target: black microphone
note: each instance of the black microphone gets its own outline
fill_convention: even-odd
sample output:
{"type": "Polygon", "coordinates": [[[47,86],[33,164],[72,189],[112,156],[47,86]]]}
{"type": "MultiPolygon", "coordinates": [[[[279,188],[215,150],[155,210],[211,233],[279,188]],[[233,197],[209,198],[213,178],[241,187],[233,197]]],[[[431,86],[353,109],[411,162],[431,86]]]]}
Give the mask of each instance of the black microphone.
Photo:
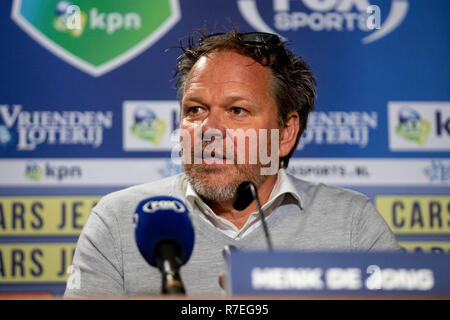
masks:
{"type": "Polygon", "coordinates": [[[135,218],[135,233],[136,243],[141,254],[150,265],[158,268],[162,275],[162,294],[185,294],[185,289],[179,271],[181,266],[188,261],[192,252],[194,243],[194,230],[188,214],[188,210],[184,203],[179,199],[167,196],[160,196],[146,199],[140,202],[136,209],[135,218]]]}
{"type": "Polygon", "coordinates": [[[267,243],[269,250],[272,250],[273,248],[271,240],[268,229],[266,224],[264,215],[262,211],[256,187],[251,181],[246,181],[241,183],[238,187],[235,195],[233,201],[233,206],[235,210],[241,211],[248,207],[253,200],[257,201],[256,202],[259,213],[263,227],[267,243]]]}

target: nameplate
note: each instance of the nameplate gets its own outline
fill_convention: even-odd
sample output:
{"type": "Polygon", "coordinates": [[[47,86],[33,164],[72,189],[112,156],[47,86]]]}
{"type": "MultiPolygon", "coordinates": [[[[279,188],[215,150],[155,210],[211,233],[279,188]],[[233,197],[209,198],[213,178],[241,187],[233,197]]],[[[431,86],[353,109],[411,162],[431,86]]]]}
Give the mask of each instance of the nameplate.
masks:
{"type": "Polygon", "coordinates": [[[227,256],[227,264],[228,268],[227,285],[232,294],[273,295],[341,295],[398,295],[402,296],[413,295],[439,295],[450,296],[450,255],[445,254],[381,253],[320,252],[260,251],[249,251],[233,250],[227,256]]]}

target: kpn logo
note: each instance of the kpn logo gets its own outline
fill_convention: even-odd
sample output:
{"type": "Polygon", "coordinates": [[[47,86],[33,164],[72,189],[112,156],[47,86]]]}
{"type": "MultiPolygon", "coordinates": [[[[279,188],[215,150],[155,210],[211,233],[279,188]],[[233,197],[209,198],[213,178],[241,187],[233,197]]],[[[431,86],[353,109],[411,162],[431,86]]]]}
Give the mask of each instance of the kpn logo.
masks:
{"type": "Polygon", "coordinates": [[[69,33],[72,37],[77,37],[81,36],[83,32],[86,25],[87,19],[87,14],[81,10],[78,6],[74,5],[71,2],[65,1],[58,2],[53,23],[54,28],[59,31],[69,33]]]}
{"type": "Polygon", "coordinates": [[[27,33],[35,40],[54,54],[68,63],[93,76],[100,76],[126,63],[155,43],[171,29],[180,20],[179,0],[160,0],[156,1],[142,0],[125,1],[121,0],[74,0],[70,1],[52,0],[14,0],[12,8],[12,19],[27,33]]]}
{"type": "Polygon", "coordinates": [[[40,181],[43,175],[43,170],[36,161],[28,161],[26,165],[25,172],[25,176],[29,179],[33,181],[40,181]]]}
{"type": "Polygon", "coordinates": [[[274,0],[270,1],[244,0],[237,0],[239,9],[245,20],[255,29],[262,32],[276,33],[285,38],[289,38],[294,33],[305,31],[313,33],[334,31],[339,32],[348,32],[361,31],[366,33],[361,40],[362,44],[367,44],[379,40],[392,32],[402,23],[406,16],[409,8],[409,0],[390,0],[391,5],[382,12],[376,1],[362,0],[274,0]]]}
{"type": "Polygon", "coordinates": [[[430,130],[430,122],[422,118],[418,112],[410,107],[405,106],[400,109],[398,116],[398,124],[395,129],[397,134],[403,138],[407,140],[415,142],[420,145],[424,145],[429,134],[430,130]]]}
{"type": "Polygon", "coordinates": [[[388,107],[389,131],[389,146],[392,151],[450,151],[450,102],[389,102],[388,107]]]}
{"type": "Polygon", "coordinates": [[[179,126],[179,106],[178,101],[125,101],[122,108],[123,128],[123,149],[127,151],[170,151],[176,143],[176,141],[173,136],[174,132],[179,126]]]}
{"type": "Polygon", "coordinates": [[[48,162],[48,161],[44,164],[40,164],[34,160],[30,160],[26,162],[25,171],[25,177],[34,182],[62,182],[67,180],[72,181],[79,181],[82,177],[82,168],[77,165],[73,165],[69,166],[65,164],[56,164],[48,162]]]}

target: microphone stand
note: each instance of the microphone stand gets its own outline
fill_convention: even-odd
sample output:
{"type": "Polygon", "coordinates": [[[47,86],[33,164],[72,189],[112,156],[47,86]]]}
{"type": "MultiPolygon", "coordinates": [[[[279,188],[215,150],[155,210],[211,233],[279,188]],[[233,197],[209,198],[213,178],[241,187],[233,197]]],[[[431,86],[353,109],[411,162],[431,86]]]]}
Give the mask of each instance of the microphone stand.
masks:
{"type": "Polygon", "coordinates": [[[253,183],[250,184],[250,189],[256,202],[257,207],[260,217],[263,228],[267,242],[269,250],[271,251],[274,249],[273,248],[270,236],[269,235],[268,229],[263,212],[261,208],[261,206],[258,195],[257,194],[256,189],[253,183]]]}
{"type": "Polygon", "coordinates": [[[243,181],[238,187],[235,195],[233,201],[233,205],[234,209],[241,211],[248,207],[253,200],[255,200],[265,235],[269,250],[273,250],[272,244],[268,229],[258,196],[256,187],[253,182],[247,181],[243,181]]]}
{"type": "Polygon", "coordinates": [[[178,244],[174,242],[169,240],[159,242],[155,248],[156,252],[156,263],[158,267],[162,274],[162,288],[161,290],[162,294],[184,294],[186,293],[181,277],[179,273],[179,269],[181,265],[180,256],[180,249],[178,244]]]}

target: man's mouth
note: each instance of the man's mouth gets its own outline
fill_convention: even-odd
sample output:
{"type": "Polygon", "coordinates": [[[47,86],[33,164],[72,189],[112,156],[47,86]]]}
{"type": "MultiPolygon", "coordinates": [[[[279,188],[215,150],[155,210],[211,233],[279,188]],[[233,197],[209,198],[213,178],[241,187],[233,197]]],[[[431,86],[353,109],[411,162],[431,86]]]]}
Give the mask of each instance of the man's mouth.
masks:
{"type": "Polygon", "coordinates": [[[224,156],[222,153],[217,153],[213,151],[209,154],[202,154],[202,158],[196,157],[195,159],[195,163],[200,163],[208,165],[215,164],[226,164],[228,159],[225,154],[224,156]]]}

